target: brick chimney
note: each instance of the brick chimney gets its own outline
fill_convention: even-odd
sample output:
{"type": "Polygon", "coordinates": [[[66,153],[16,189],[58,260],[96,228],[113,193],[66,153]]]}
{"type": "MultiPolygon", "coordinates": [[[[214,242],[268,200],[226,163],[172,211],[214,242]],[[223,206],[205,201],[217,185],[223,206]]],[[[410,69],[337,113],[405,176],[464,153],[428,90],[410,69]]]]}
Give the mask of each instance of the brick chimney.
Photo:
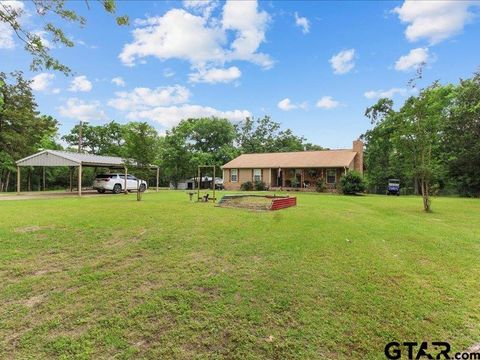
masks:
{"type": "Polygon", "coordinates": [[[357,153],[354,158],[354,170],[359,172],[359,173],[363,175],[363,150],[364,146],[363,141],[359,140],[354,140],[352,146],[352,151],[353,151],[357,153]]]}

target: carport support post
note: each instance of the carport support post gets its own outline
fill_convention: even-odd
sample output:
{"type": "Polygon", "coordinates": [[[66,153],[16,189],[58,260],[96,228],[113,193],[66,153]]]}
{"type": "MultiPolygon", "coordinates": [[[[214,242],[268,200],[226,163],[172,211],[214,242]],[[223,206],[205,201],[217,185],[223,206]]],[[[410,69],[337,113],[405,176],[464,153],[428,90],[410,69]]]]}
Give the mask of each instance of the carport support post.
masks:
{"type": "Polygon", "coordinates": [[[78,167],[78,196],[82,197],[82,164],[80,163],[78,167]]]}
{"type": "Polygon", "coordinates": [[[45,173],[45,166],[43,166],[42,169],[42,179],[43,191],[47,190],[46,189],[45,173]]]}
{"type": "Polygon", "coordinates": [[[215,203],[215,187],[216,189],[215,180],[216,180],[215,177],[215,166],[213,166],[213,203],[215,203]]]}
{"type": "Polygon", "coordinates": [[[21,190],[21,177],[20,168],[21,167],[17,166],[17,194],[20,194],[21,190]]]}
{"type": "Polygon", "coordinates": [[[127,167],[124,168],[125,171],[124,186],[126,196],[128,194],[127,187],[127,181],[128,171],[127,167]]]}
{"type": "Polygon", "coordinates": [[[156,174],[156,192],[158,192],[159,188],[159,168],[157,165],[156,174]]]}

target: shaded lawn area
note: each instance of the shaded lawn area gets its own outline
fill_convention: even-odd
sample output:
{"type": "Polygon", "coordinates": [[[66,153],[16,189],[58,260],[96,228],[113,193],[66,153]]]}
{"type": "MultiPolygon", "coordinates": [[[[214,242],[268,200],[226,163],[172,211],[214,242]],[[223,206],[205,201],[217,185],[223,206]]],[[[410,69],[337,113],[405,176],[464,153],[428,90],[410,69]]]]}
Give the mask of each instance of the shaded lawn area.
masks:
{"type": "Polygon", "coordinates": [[[145,193],[140,203],[131,195],[0,202],[0,357],[15,358],[106,358],[219,358],[382,359],[385,343],[392,341],[448,341],[456,351],[465,349],[480,340],[480,201],[471,199],[433,198],[433,214],[422,213],[420,197],[350,196],[298,194],[298,206],[275,212],[255,212],[242,209],[218,208],[206,203],[190,203],[185,192],[162,191],[158,193],[145,193]]]}

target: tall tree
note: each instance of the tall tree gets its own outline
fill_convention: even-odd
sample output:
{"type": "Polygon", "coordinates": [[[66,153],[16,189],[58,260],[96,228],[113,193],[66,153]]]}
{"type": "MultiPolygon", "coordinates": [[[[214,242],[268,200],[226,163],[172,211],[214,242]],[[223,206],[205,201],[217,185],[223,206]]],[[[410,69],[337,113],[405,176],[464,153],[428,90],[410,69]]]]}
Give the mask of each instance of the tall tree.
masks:
{"type": "Polygon", "coordinates": [[[461,80],[459,85],[456,89],[455,100],[447,115],[444,131],[443,148],[445,159],[448,169],[448,174],[455,183],[460,194],[471,196],[480,196],[480,74],[478,71],[471,79],[461,80]]]}
{"type": "Polygon", "coordinates": [[[14,161],[31,154],[43,146],[46,137],[53,137],[57,130],[57,121],[51,117],[47,116],[39,116],[36,103],[30,87],[30,81],[24,79],[22,72],[15,72],[11,74],[11,81],[8,81],[6,73],[0,73],[0,82],[4,84],[0,89],[3,105],[0,109],[0,190],[6,190],[11,175],[16,169],[14,161]]]}

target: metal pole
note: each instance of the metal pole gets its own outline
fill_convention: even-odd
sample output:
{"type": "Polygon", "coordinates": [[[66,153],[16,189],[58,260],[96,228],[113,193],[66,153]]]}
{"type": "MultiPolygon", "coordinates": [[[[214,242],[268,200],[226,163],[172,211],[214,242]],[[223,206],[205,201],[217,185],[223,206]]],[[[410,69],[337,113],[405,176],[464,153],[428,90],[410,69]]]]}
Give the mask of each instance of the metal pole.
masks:
{"type": "Polygon", "coordinates": [[[125,168],[125,173],[124,184],[125,192],[126,196],[128,194],[127,187],[127,182],[128,170],[126,166],[125,168]]]}
{"type": "Polygon", "coordinates": [[[213,166],[213,203],[215,203],[215,187],[216,189],[215,182],[215,166],[213,166]]]}
{"type": "Polygon", "coordinates": [[[74,168],[73,167],[69,167],[69,191],[72,192],[73,192],[73,172],[74,168]]]}
{"type": "Polygon", "coordinates": [[[21,177],[20,168],[21,167],[17,166],[17,194],[20,194],[21,190],[21,177]]]}
{"type": "Polygon", "coordinates": [[[159,188],[159,168],[157,165],[156,174],[156,192],[158,192],[159,188]]]}
{"type": "Polygon", "coordinates": [[[82,164],[80,163],[78,167],[78,196],[82,197],[82,164]]]}
{"type": "Polygon", "coordinates": [[[45,166],[43,166],[42,169],[42,173],[43,191],[47,190],[46,189],[45,173],[45,166]]]}
{"type": "Polygon", "coordinates": [[[200,201],[200,191],[201,181],[200,183],[201,179],[200,180],[201,173],[200,166],[198,166],[198,174],[197,181],[198,185],[197,188],[197,201],[200,201]]]}

